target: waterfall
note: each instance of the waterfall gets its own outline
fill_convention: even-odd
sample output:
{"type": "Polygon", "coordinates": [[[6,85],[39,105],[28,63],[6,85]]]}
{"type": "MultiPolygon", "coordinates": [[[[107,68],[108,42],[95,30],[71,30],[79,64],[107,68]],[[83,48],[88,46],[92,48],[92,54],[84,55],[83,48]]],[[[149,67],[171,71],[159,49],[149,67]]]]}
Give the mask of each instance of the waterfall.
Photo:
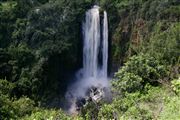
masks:
{"type": "Polygon", "coordinates": [[[103,26],[103,63],[102,61],[103,65],[102,64],[103,75],[105,77],[107,77],[108,61],[108,24],[107,15],[106,11],[104,11],[104,15],[103,26]]]}
{"type": "Polygon", "coordinates": [[[85,22],[83,24],[83,36],[84,41],[83,52],[83,61],[84,77],[92,77],[96,78],[98,73],[98,56],[100,44],[100,22],[99,9],[96,5],[95,7],[87,11],[86,14],[85,22]]]}
{"type": "Polygon", "coordinates": [[[92,97],[92,99],[96,100],[100,99],[105,96],[104,95],[105,91],[101,91],[105,89],[103,88],[108,88],[109,85],[107,72],[108,66],[108,24],[107,15],[106,11],[104,11],[104,15],[100,16],[99,8],[98,6],[94,6],[94,7],[87,11],[85,15],[85,19],[83,22],[82,28],[83,36],[83,68],[78,71],[75,78],[78,81],[74,83],[67,89],[69,89],[66,94],[66,99],[70,100],[71,106],[70,111],[74,111],[75,107],[74,101],[75,102],[77,102],[79,98],[83,98],[92,97]],[[93,96],[88,94],[94,87],[97,88],[100,93],[95,95],[93,98],[93,96]]]}
{"type": "Polygon", "coordinates": [[[108,25],[107,18],[107,14],[104,10],[103,28],[102,37],[101,37],[101,31],[100,21],[99,8],[98,6],[94,6],[94,7],[86,12],[86,16],[85,21],[83,24],[83,38],[84,42],[83,51],[83,74],[85,78],[92,77],[90,78],[96,79],[100,77],[107,78],[107,71],[108,53],[108,25]],[[102,67],[99,67],[99,63],[98,58],[99,52],[102,52],[102,67]],[[101,44],[102,48],[100,47],[100,43],[103,43],[101,44]],[[102,40],[102,42],[101,42],[101,38],[103,39],[102,40]]]}

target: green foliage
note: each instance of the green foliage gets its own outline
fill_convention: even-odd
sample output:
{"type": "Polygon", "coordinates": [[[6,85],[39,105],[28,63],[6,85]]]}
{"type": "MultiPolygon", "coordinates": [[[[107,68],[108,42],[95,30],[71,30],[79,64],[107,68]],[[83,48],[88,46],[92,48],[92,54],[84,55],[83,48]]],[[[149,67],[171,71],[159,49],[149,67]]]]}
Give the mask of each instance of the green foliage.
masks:
{"type": "Polygon", "coordinates": [[[16,20],[15,27],[15,28],[12,34],[12,38],[15,42],[13,43],[19,43],[21,40],[22,42],[25,36],[25,30],[28,22],[26,18],[19,18],[16,20]]]}
{"type": "Polygon", "coordinates": [[[32,65],[33,61],[34,63],[35,57],[32,50],[30,50],[26,44],[22,43],[18,44],[17,46],[13,45],[11,45],[8,49],[9,54],[13,56],[13,60],[14,59],[16,60],[18,65],[20,68],[25,67],[32,65]]]}
{"type": "Polygon", "coordinates": [[[13,67],[17,68],[17,70],[13,70],[13,81],[17,81],[17,90],[19,94],[31,95],[36,98],[41,98],[46,95],[52,96],[56,93],[57,94],[63,94],[67,86],[67,82],[66,77],[70,77],[66,75],[66,74],[79,68],[81,60],[80,50],[82,49],[80,41],[81,37],[81,23],[87,6],[90,6],[90,1],[78,1],[80,0],[72,1],[64,1],[50,0],[52,1],[44,0],[18,0],[16,8],[17,21],[14,24],[14,30],[11,37],[13,40],[12,45],[8,48],[9,52],[13,58],[13,67]],[[48,93],[54,93],[53,95],[48,93]]]}
{"type": "Polygon", "coordinates": [[[32,114],[31,113],[34,109],[35,108],[34,105],[35,105],[34,101],[26,97],[22,97],[19,99],[14,98],[12,97],[12,93],[14,89],[15,85],[14,83],[11,83],[6,80],[4,80],[0,79],[0,119],[7,120],[12,119],[16,119],[23,116],[24,116],[28,114],[32,114]]]}
{"type": "Polygon", "coordinates": [[[159,24],[158,22],[156,26],[155,24],[154,32],[152,34],[148,43],[145,43],[144,48],[146,48],[142,51],[145,53],[149,53],[152,56],[159,60],[160,62],[168,64],[175,64],[179,62],[180,46],[179,48],[180,38],[179,40],[180,36],[179,37],[180,24],[178,23],[176,23],[168,25],[165,23],[160,22],[159,24]]]}
{"type": "Polygon", "coordinates": [[[180,76],[179,78],[172,81],[171,82],[172,85],[171,85],[173,89],[176,94],[180,94],[180,76]]]}
{"type": "Polygon", "coordinates": [[[98,119],[101,120],[103,119],[104,120],[117,119],[118,112],[117,114],[117,109],[114,108],[114,105],[108,104],[104,104],[100,109],[98,115],[98,119]]]}
{"type": "Polygon", "coordinates": [[[89,103],[84,107],[81,109],[81,116],[86,119],[88,120],[93,119],[98,119],[98,114],[99,110],[98,106],[99,108],[99,104],[95,104],[94,102],[91,102],[89,103]]]}
{"type": "Polygon", "coordinates": [[[52,55],[57,54],[61,54],[63,51],[68,49],[68,53],[70,53],[68,57],[72,57],[77,54],[78,47],[76,46],[80,43],[76,40],[80,38],[81,33],[80,29],[81,29],[79,24],[84,13],[84,9],[82,8],[78,8],[74,7],[74,5],[78,6],[82,6],[83,3],[79,1],[74,2],[70,2],[66,1],[67,2],[59,1],[55,1],[47,4],[41,5],[35,8],[29,12],[28,19],[28,23],[24,31],[26,31],[25,33],[24,40],[33,48],[37,48],[42,52],[41,54],[46,57],[52,55]]]}
{"type": "Polygon", "coordinates": [[[115,96],[111,104],[102,104],[104,105],[100,106],[100,109],[98,113],[98,119],[102,119],[106,120],[113,119],[123,120],[128,119],[138,120],[142,120],[147,119],[145,120],[158,119],[166,119],[170,120],[173,119],[178,120],[179,116],[179,106],[178,108],[179,102],[179,97],[174,94],[173,93],[169,88],[159,87],[154,87],[150,85],[145,86],[148,88],[146,93],[144,94],[143,92],[143,94],[138,91],[133,93],[126,93],[125,96],[115,96]]]}
{"type": "Polygon", "coordinates": [[[18,97],[22,95],[29,95],[31,90],[31,80],[30,82],[31,77],[30,72],[33,65],[36,59],[36,58],[33,52],[28,48],[26,44],[20,43],[22,44],[16,45],[11,45],[9,48],[5,49],[7,50],[3,49],[0,54],[1,55],[0,68],[1,72],[0,73],[0,78],[2,78],[7,79],[7,80],[12,82],[13,84],[13,94],[17,95],[18,97]]]}
{"type": "Polygon", "coordinates": [[[0,94],[0,119],[7,120],[11,118],[16,118],[13,110],[12,109],[12,103],[11,102],[13,101],[10,100],[8,95],[0,94]]]}
{"type": "Polygon", "coordinates": [[[21,117],[26,115],[31,114],[31,112],[36,108],[34,107],[35,105],[34,101],[26,97],[21,97],[21,98],[12,102],[12,104],[13,110],[16,116],[21,117]]]}
{"type": "Polygon", "coordinates": [[[122,74],[125,76],[121,77],[118,77],[119,80],[117,81],[112,82],[113,89],[115,89],[120,92],[124,92],[128,91],[129,92],[133,92],[137,90],[141,90],[143,86],[142,87],[142,82],[143,82],[142,78],[132,73],[126,73],[122,74]]]}
{"type": "MultiPolygon", "coordinates": [[[[11,83],[6,80],[1,80],[0,78],[0,119],[5,120],[14,119],[31,120],[38,119],[36,120],[43,119],[48,119],[52,120],[57,119],[67,120],[71,120],[72,118],[68,116],[61,110],[51,110],[39,108],[35,107],[35,102],[29,98],[24,96],[19,99],[11,97],[10,96],[11,93],[14,88],[14,85],[16,84],[11,83]]],[[[77,116],[77,120],[78,118],[80,120],[81,118],[77,116]]]]}
{"type": "Polygon", "coordinates": [[[31,114],[31,112],[35,109],[34,104],[34,102],[28,98],[27,97],[23,97],[18,100],[14,99],[16,100],[11,100],[10,98],[5,95],[1,95],[0,98],[1,96],[0,101],[1,101],[0,108],[0,114],[1,114],[0,118],[4,120],[13,119],[17,119],[21,117],[26,115],[31,114]]]}
{"type": "Polygon", "coordinates": [[[4,80],[0,79],[0,94],[2,94],[7,95],[5,94],[10,95],[12,94],[12,91],[15,86],[15,84],[11,83],[6,80],[4,80]]]}
{"type": "Polygon", "coordinates": [[[180,20],[180,6],[178,4],[174,6],[171,6],[167,9],[162,12],[163,15],[164,13],[164,17],[166,17],[166,18],[169,17],[172,19],[175,19],[176,21],[180,20]],[[166,16],[165,16],[165,15],[166,15],[166,16]]]}
{"type": "Polygon", "coordinates": [[[98,118],[101,119],[109,120],[110,119],[117,119],[121,120],[128,119],[135,119],[139,120],[148,119],[152,119],[152,115],[150,111],[146,108],[142,108],[138,105],[143,101],[141,101],[141,97],[142,95],[138,92],[134,92],[136,93],[125,93],[127,94],[123,97],[118,97],[114,98],[114,99],[111,104],[104,104],[101,108],[98,115],[99,115],[98,118]]]}
{"type": "Polygon", "coordinates": [[[126,92],[124,91],[130,92],[134,92],[138,90],[143,90],[144,87],[146,83],[150,83],[152,84],[157,83],[158,80],[163,78],[167,75],[167,71],[165,67],[165,66],[159,64],[159,61],[158,61],[154,58],[147,55],[139,55],[137,56],[132,56],[129,60],[115,75],[115,79],[112,84],[114,89],[119,90],[122,92],[126,92]]]}
{"type": "Polygon", "coordinates": [[[10,109],[12,108],[11,101],[9,97],[11,95],[14,85],[6,80],[4,80],[0,79],[0,119],[4,119],[5,120],[10,118],[14,118],[15,116],[12,110],[10,109]]]}
{"type": "Polygon", "coordinates": [[[180,107],[180,100],[179,102],[180,97],[175,96],[177,97],[172,96],[174,97],[167,97],[165,103],[163,107],[163,109],[159,116],[159,120],[165,120],[163,119],[172,120],[178,120],[180,116],[180,110],[179,105],[180,107]]]}
{"type": "Polygon", "coordinates": [[[0,28],[0,45],[1,49],[3,46],[3,48],[8,46],[10,44],[11,40],[11,35],[13,31],[14,27],[14,22],[16,19],[16,15],[14,11],[17,4],[15,1],[11,1],[9,2],[0,2],[0,19],[1,23],[0,28]]]}
{"type": "MultiPolygon", "coordinates": [[[[112,56],[113,64],[117,65],[118,63],[118,67],[124,62],[126,62],[127,58],[135,54],[142,52],[142,47],[140,47],[141,43],[145,43],[146,44],[142,46],[146,48],[149,46],[149,42],[155,40],[153,41],[158,41],[154,39],[149,40],[150,38],[154,36],[155,35],[149,36],[153,33],[157,33],[158,36],[160,34],[156,32],[156,27],[154,30],[153,28],[158,25],[156,25],[157,22],[161,22],[170,24],[171,26],[175,22],[179,23],[178,22],[180,18],[178,13],[179,9],[179,4],[178,0],[169,1],[159,0],[151,1],[153,0],[133,0],[135,1],[127,0],[122,0],[120,1],[116,0],[112,1],[106,0],[106,4],[102,4],[104,5],[106,10],[108,10],[108,15],[110,27],[110,35],[112,35],[111,39],[112,43],[112,56]],[[170,12],[165,12],[168,11],[170,12]]],[[[168,43],[163,44],[167,46],[171,45],[171,40],[168,39],[172,39],[172,44],[175,44],[173,39],[177,38],[171,34],[171,38],[166,37],[168,43]]],[[[161,54],[161,52],[157,52],[156,50],[155,54],[161,54]]],[[[167,27],[164,23],[163,27],[167,27]]],[[[154,49],[158,49],[159,48],[153,47],[154,49]]],[[[145,53],[147,52],[147,48],[144,52],[145,53]]],[[[161,47],[161,49],[165,48],[166,47],[161,47]]],[[[117,67],[114,68],[117,70],[117,67]]],[[[169,33],[165,33],[163,34],[167,34],[169,33]]],[[[176,26],[178,26],[177,23],[176,26]]],[[[153,48],[152,51],[153,53],[153,48]]]]}
{"type": "Polygon", "coordinates": [[[72,118],[68,116],[61,110],[55,110],[51,109],[53,110],[40,109],[34,112],[29,116],[27,116],[21,119],[24,120],[35,120],[33,119],[40,120],[54,120],[58,119],[65,120],[72,120],[72,118]]]}

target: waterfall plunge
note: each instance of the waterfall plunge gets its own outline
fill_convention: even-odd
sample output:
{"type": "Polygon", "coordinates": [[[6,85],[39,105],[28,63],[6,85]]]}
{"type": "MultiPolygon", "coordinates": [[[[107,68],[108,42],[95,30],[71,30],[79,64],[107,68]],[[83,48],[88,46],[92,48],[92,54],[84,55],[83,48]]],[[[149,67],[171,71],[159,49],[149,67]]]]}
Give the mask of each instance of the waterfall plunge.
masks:
{"type": "Polygon", "coordinates": [[[107,14],[104,10],[103,28],[102,39],[103,37],[102,42],[101,41],[101,30],[100,21],[99,8],[98,6],[94,6],[94,7],[86,12],[86,18],[84,23],[83,24],[83,34],[84,38],[83,55],[83,77],[87,78],[91,78],[96,79],[100,77],[107,78],[107,71],[108,53],[108,25],[107,18],[107,14]],[[102,52],[102,65],[103,66],[99,67],[98,58],[99,52],[102,52]],[[102,49],[99,44],[102,43],[102,49]]]}
{"type": "Polygon", "coordinates": [[[73,98],[76,99],[81,98],[85,98],[87,94],[86,93],[88,89],[92,87],[96,87],[107,88],[108,86],[108,80],[107,76],[108,62],[108,27],[107,14],[104,10],[104,15],[102,22],[100,17],[99,8],[98,6],[94,6],[94,7],[86,12],[85,20],[82,27],[83,33],[83,68],[77,72],[76,76],[77,82],[70,86],[68,91],[66,95],[67,100],[72,99],[71,103],[74,104],[74,102],[73,98]],[[103,56],[100,60],[99,58],[100,54],[103,56]],[[104,24],[101,27],[101,22],[104,24]]]}
{"type": "Polygon", "coordinates": [[[98,56],[100,44],[100,22],[99,9],[98,7],[94,7],[86,12],[86,16],[85,21],[83,24],[83,36],[84,41],[83,52],[83,77],[87,78],[91,77],[96,78],[98,74],[98,56]]]}
{"type": "Polygon", "coordinates": [[[107,15],[106,11],[104,11],[104,15],[103,28],[103,67],[102,65],[103,75],[106,79],[107,77],[108,71],[107,73],[108,65],[108,24],[107,15]]]}

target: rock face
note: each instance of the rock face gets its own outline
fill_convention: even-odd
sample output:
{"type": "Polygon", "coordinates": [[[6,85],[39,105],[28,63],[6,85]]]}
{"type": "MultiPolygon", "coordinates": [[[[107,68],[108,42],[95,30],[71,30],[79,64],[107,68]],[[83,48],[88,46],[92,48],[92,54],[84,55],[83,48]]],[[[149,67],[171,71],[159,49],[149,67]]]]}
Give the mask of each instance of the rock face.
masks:
{"type": "Polygon", "coordinates": [[[71,105],[69,106],[71,106],[69,110],[69,113],[72,114],[78,114],[78,113],[81,109],[82,108],[89,104],[91,102],[95,103],[96,104],[100,102],[102,100],[106,99],[107,88],[103,87],[100,85],[97,86],[93,86],[89,88],[86,92],[86,93],[85,97],[79,97],[81,98],[73,97],[73,94],[71,93],[69,93],[69,99],[71,100],[70,103],[71,105]]]}
{"type": "Polygon", "coordinates": [[[86,97],[77,99],[76,102],[76,109],[78,112],[81,108],[82,107],[86,106],[89,102],[93,102],[96,103],[100,102],[104,97],[105,99],[105,88],[104,88],[100,86],[93,86],[87,90],[86,93],[86,97]]]}
{"type": "Polygon", "coordinates": [[[101,88],[96,87],[92,87],[90,90],[90,96],[89,96],[92,100],[94,102],[98,102],[105,97],[105,92],[104,94],[103,88],[99,87],[101,88]]]}

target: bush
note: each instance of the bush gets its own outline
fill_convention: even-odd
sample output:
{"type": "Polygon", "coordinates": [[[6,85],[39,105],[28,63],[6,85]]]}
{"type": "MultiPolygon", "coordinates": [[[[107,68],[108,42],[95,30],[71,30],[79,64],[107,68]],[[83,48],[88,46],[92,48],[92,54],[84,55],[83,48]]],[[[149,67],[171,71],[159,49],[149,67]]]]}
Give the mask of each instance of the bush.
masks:
{"type": "Polygon", "coordinates": [[[22,118],[22,120],[59,120],[57,119],[64,120],[72,120],[72,118],[68,116],[61,110],[52,110],[54,109],[48,110],[44,109],[40,109],[38,110],[33,112],[30,116],[25,116],[27,117],[22,118]]]}
{"type": "Polygon", "coordinates": [[[26,97],[21,97],[21,98],[12,102],[12,107],[13,105],[14,113],[17,115],[15,116],[21,117],[26,115],[31,114],[31,112],[36,108],[34,107],[35,105],[34,101],[26,97]]]}
{"type": "Polygon", "coordinates": [[[16,117],[15,112],[14,114],[13,108],[11,102],[12,102],[9,97],[10,96],[6,95],[0,93],[0,119],[3,120],[15,119],[16,117]]]}
{"type": "Polygon", "coordinates": [[[81,116],[86,119],[88,120],[93,119],[98,119],[99,106],[100,107],[101,106],[100,102],[99,104],[95,104],[94,102],[89,102],[86,106],[81,109],[81,116]]]}
{"type": "Polygon", "coordinates": [[[141,85],[143,84],[141,84],[143,80],[142,79],[142,78],[132,73],[127,73],[129,72],[125,73],[124,72],[123,76],[119,76],[118,79],[120,80],[114,81],[113,80],[112,85],[115,90],[116,88],[116,91],[127,92],[125,91],[130,92],[134,92],[138,90],[141,90],[143,86],[141,85]]]}
{"type": "Polygon", "coordinates": [[[104,104],[100,109],[98,115],[98,119],[101,120],[106,120],[117,119],[117,117],[118,111],[114,108],[113,104],[104,104]]]}
{"type": "Polygon", "coordinates": [[[154,58],[147,55],[139,54],[141,55],[133,56],[129,59],[129,60],[115,75],[115,77],[112,83],[112,85],[116,90],[120,90],[122,92],[126,92],[124,91],[130,92],[134,92],[138,90],[143,90],[144,86],[148,83],[153,84],[151,85],[155,85],[159,82],[156,82],[160,79],[163,79],[167,74],[167,70],[165,67],[165,66],[159,64],[159,61],[154,58]]]}
{"type": "Polygon", "coordinates": [[[7,81],[8,80],[4,80],[0,79],[0,93],[6,95],[6,94],[9,95],[11,94],[13,89],[15,86],[16,85],[12,83],[7,81]]]}
{"type": "Polygon", "coordinates": [[[173,90],[176,94],[180,94],[180,76],[179,78],[172,81],[171,82],[172,85],[171,85],[173,89],[173,90]]]}
{"type": "Polygon", "coordinates": [[[159,120],[166,120],[164,119],[169,120],[179,120],[180,116],[180,107],[179,109],[180,103],[180,97],[174,96],[166,96],[166,97],[162,111],[159,116],[159,120]]]}
{"type": "Polygon", "coordinates": [[[34,102],[30,99],[26,97],[23,97],[18,100],[15,99],[15,100],[10,99],[9,96],[1,94],[0,95],[0,119],[5,120],[13,119],[17,119],[21,117],[26,115],[31,114],[31,112],[35,109],[34,104],[34,102]]]}
{"type": "Polygon", "coordinates": [[[8,49],[9,54],[13,57],[13,59],[17,61],[18,65],[18,67],[22,68],[23,67],[31,66],[32,64],[35,60],[35,55],[33,53],[32,49],[28,48],[27,44],[25,43],[21,43],[16,46],[17,45],[11,45],[8,49]]]}
{"type": "Polygon", "coordinates": [[[154,57],[162,63],[164,64],[173,65],[179,62],[180,46],[179,48],[180,38],[179,40],[180,36],[179,37],[180,24],[178,23],[172,23],[174,24],[163,22],[159,22],[155,25],[154,30],[150,37],[149,42],[145,41],[143,48],[143,50],[141,47],[141,51],[143,51],[143,53],[147,54],[147,53],[154,57]]]}
{"type": "Polygon", "coordinates": [[[19,99],[13,98],[12,95],[13,90],[15,86],[15,84],[7,81],[8,80],[1,80],[0,78],[0,119],[5,120],[14,119],[18,119],[20,117],[24,116],[28,114],[32,114],[31,113],[35,107],[34,108],[35,102],[30,99],[26,97],[22,97],[19,99]]]}
{"type": "Polygon", "coordinates": [[[178,113],[180,112],[179,105],[180,104],[179,100],[179,96],[175,95],[173,92],[172,93],[168,87],[154,87],[148,84],[148,85],[144,86],[146,87],[146,93],[142,93],[138,91],[133,93],[125,93],[124,96],[115,96],[111,104],[105,104],[101,106],[99,111],[98,116],[101,119],[113,119],[124,120],[128,119],[139,120],[145,120],[158,119],[162,120],[166,119],[171,120],[178,120],[180,114],[178,113]]]}
{"type": "Polygon", "coordinates": [[[126,93],[124,97],[115,97],[111,104],[105,104],[102,106],[101,107],[98,114],[98,118],[101,120],[101,119],[105,120],[114,119],[122,120],[129,119],[141,120],[148,119],[152,119],[152,115],[150,111],[146,108],[142,107],[139,106],[141,99],[142,95],[138,92],[134,92],[136,93],[126,93]]]}

